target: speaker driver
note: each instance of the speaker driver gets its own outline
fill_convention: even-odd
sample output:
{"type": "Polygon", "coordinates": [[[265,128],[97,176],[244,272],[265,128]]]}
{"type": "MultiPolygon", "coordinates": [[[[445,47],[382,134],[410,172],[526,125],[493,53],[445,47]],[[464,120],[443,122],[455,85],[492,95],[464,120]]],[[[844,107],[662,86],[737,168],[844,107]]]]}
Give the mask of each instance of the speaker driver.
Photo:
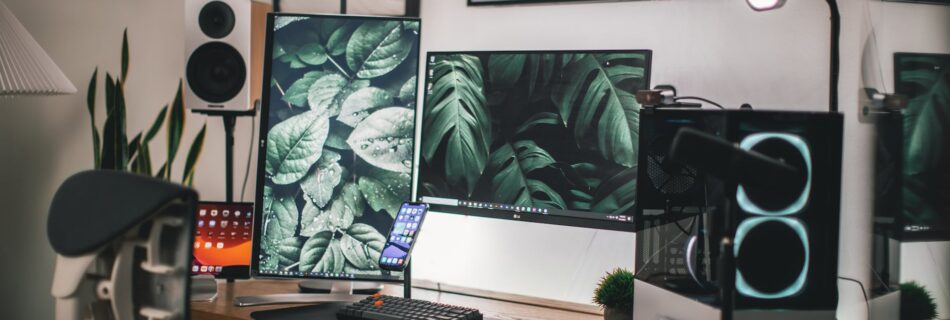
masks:
{"type": "Polygon", "coordinates": [[[200,98],[206,101],[216,103],[223,103],[233,98],[240,93],[246,81],[247,71],[243,57],[235,48],[228,44],[221,42],[208,42],[197,48],[191,55],[187,64],[186,77],[193,92],[200,98]]]}
{"type": "Polygon", "coordinates": [[[804,226],[799,220],[792,218],[761,217],[744,220],[737,230],[735,251],[737,268],[736,279],[736,288],[739,293],[748,296],[763,299],[782,299],[796,294],[801,291],[806,280],[809,260],[808,237],[804,226]]]}
{"type": "Polygon", "coordinates": [[[225,3],[220,1],[213,1],[206,4],[201,10],[198,17],[199,26],[203,33],[208,36],[215,39],[219,39],[224,37],[231,33],[235,26],[235,14],[231,7],[225,3]]]}
{"type": "Polygon", "coordinates": [[[784,215],[796,213],[803,209],[807,201],[810,190],[811,176],[811,160],[809,148],[802,139],[795,135],[780,133],[762,133],[750,135],[741,141],[740,147],[747,150],[751,150],[779,160],[800,170],[801,174],[796,180],[784,182],[782,189],[739,186],[737,193],[738,204],[743,210],[753,214],[764,215],[784,215]]]}

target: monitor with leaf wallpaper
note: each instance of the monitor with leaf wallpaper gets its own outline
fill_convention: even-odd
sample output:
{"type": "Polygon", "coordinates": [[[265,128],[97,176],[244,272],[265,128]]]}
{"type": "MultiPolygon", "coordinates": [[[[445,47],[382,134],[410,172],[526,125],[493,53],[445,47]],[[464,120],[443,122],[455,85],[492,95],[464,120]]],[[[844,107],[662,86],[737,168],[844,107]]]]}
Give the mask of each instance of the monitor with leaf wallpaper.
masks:
{"type": "Polygon", "coordinates": [[[378,260],[388,231],[402,202],[410,198],[415,126],[415,101],[420,22],[416,19],[284,14],[272,14],[269,19],[264,76],[265,84],[258,172],[257,213],[253,268],[256,276],[394,281],[401,279],[401,274],[380,270],[378,260]]]}
{"type": "Polygon", "coordinates": [[[418,190],[420,200],[432,204],[434,211],[601,229],[632,231],[637,171],[637,150],[640,106],[635,99],[636,90],[649,88],[651,52],[646,49],[601,51],[430,52],[426,59],[425,99],[422,114],[418,190]]]}
{"type": "Polygon", "coordinates": [[[900,219],[903,225],[902,238],[906,241],[915,241],[950,240],[950,169],[950,101],[950,54],[896,53],[894,59],[896,92],[908,97],[908,105],[904,111],[903,132],[904,141],[903,164],[903,209],[900,219]]]}

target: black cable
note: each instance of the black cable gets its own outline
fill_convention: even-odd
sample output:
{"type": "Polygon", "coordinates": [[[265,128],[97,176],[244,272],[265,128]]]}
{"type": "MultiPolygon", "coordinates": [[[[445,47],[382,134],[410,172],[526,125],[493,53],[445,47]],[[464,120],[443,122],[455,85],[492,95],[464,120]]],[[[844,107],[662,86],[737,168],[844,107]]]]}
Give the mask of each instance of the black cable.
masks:
{"type": "Polygon", "coordinates": [[[870,314],[870,309],[869,300],[866,292],[863,283],[857,280],[851,278],[839,276],[837,278],[842,280],[851,281],[858,284],[862,293],[866,305],[867,315],[869,318],[870,314]]]}
{"type": "Polygon", "coordinates": [[[281,11],[280,0],[272,0],[272,12],[279,12],[281,11]]]}
{"type": "Polygon", "coordinates": [[[826,0],[829,6],[831,27],[830,52],[829,107],[829,112],[838,112],[838,84],[840,69],[840,15],[837,3],[837,0],[826,0]]]}
{"type": "Polygon", "coordinates": [[[251,119],[251,133],[249,139],[249,146],[248,153],[243,181],[241,190],[241,194],[240,201],[244,201],[245,192],[249,176],[249,172],[250,166],[252,159],[252,153],[255,145],[255,141],[254,136],[256,132],[256,125],[257,121],[255,121],[257,117],[256,111],[254,115],[251,119]]]}
{"type": "Polygon", "coordinates": [[[676,97],[675,96],[674,101],[685,100],[696,100],[708,103],[713,105],[719,108],[720,109],[725,109],[723,106],[715,102],[701,97],[693,96],[682,96],[680,97],[676,97]]]}
{"type": "Polygon", "coordinates": [[[347,0],[340,0],[340,14],[347,14],[347,0]]]}

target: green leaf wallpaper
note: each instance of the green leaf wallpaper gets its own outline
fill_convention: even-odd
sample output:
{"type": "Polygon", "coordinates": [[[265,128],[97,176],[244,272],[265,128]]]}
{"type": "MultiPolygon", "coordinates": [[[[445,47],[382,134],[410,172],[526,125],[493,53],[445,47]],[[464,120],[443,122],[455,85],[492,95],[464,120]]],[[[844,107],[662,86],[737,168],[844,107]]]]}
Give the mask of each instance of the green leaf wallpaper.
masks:
{"type": "Polygon", "coordinates": [[[950,147],[950,55],[906,54],[898,54],[895,60],[896,78],[896,92],[908,96],[909,102],[904,112],[903,217],[907,224],[935,228],[937,233],[950,228],[950,186],[950,147]]]}
{"type": "Polygon", "coordinates": [[[385,239],[399,205],[410,197],[415,125],[416,75],[419,37],[417,21],[331,17],[284,17],[275,17],[275,34],[273,38],[270,96],[267,107],[265,171],[263,186],[263,231],[258,261],[261,270],[319,273],[347,273],[393,280],[400,274],[379,270],[378,261],[385,239]]]}
{"type": "Polygon", "coordinates": [[[423,109],[419,187],[419,195],[541,208],[610,214],[630,213],[635,203],[639,106],[634,97],[635,91],[649,87],[650,51],[599,51],[595,52],[500,52],[430,53],[425,103],[423,109]]]}

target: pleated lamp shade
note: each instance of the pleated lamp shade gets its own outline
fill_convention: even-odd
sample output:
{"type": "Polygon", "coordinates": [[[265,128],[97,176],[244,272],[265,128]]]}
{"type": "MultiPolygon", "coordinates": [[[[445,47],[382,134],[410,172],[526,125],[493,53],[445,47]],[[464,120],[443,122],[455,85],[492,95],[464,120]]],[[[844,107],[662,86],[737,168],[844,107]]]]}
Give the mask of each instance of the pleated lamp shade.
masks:
{"type": "Polygon", "coordinates": [[[0,2],[0,96],[69,94],[77,91],[74,86],[42,48],[28,32],[1,0],[0,2]]]}

